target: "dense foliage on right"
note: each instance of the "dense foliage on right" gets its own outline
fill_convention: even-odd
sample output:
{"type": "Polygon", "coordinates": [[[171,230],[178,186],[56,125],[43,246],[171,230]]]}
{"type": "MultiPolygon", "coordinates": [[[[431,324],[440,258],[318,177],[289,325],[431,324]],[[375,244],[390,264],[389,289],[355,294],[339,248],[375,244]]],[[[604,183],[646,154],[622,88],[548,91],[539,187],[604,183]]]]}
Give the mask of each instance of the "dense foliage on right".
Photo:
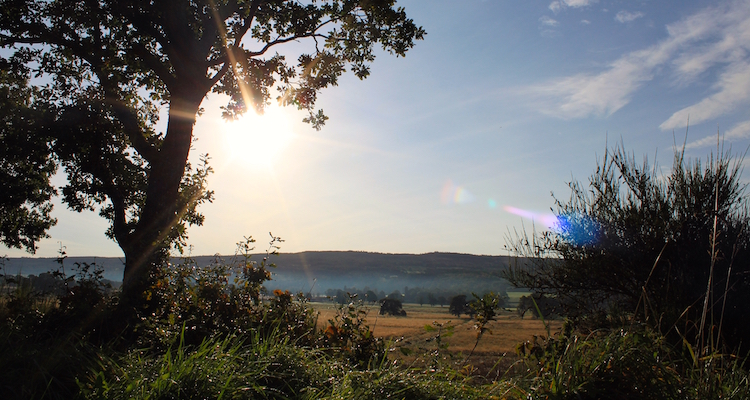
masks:
{"type": "Polygon", "coordinates": [[[516,254],[527,257],[510,269],[506,277],[516,286],[529,288],[537,294],[555,299],[556,313],[567,316],[580,327],[595,328],[621,323],[643,322],[677,343],[685,341],[702,349],[735,349],[742,344],[750,343],[750,327],[743,318],[750,296],[750,218],[745,187],[741,180],[741,160],[724,151],[709,157],[706,162],[686,160],[683,152],[676,151],[671,171],[667,173],[645,160],[640,164],[620,146],[607,151],[586,185],[576,181],[570,183],[571,195],[567,201],[556,199],[557,226],[545,233],[519,234],[510,246],[516,254]]]}

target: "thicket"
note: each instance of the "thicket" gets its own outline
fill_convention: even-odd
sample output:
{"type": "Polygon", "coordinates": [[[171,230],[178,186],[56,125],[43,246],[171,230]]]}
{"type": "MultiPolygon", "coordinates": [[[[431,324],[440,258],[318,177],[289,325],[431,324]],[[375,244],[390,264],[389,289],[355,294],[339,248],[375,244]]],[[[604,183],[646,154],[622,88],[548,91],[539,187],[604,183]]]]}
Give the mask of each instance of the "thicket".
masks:
{"type": "Polygon", "coordinates": [[[620,146],[607,152],[586,186],[578,182],[570,183],[571,195],[568,201],[557,200],[558,227],[535,237],[524,236],[512,246],[515,251],[528,257],[529,264],[512,267],[506,277],[514,284],[554,298],[562,315],[567,315],[581,324],[598,327],[620,320],[643,322],[678,342],[685,339],[699,347],[726,345],[728,350],[750,342],[750,327],[744,318],[750,299],[750,210],[741,176],[742,158],[733,158],[726,150],[711,155],[706,162],[685,160],[684,153],[676,150],[671,171],[663,175],[657,165],[651,166],[646,159],[641,165],[620,146]]]}

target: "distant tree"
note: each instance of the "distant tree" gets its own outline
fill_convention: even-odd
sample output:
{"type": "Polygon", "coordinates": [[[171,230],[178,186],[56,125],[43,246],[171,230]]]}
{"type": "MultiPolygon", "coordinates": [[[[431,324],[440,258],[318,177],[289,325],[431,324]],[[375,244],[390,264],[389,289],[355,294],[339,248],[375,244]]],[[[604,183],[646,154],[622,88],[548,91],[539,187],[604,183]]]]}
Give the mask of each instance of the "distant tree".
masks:
{"type": "Polygon", "coordinates": [[[441,295],[437,298],[437,302],[441,305],[441,307],[445,306],[447,304],[447,300],[446,297],[441,295]]]}
{"type": "Polygon", "coordinates": [[[568,201],[556,200],[559,228],[534,237],[523,237],[512,246],[528,262],[510,268],[506,278],[516,286],[530,288],[536,293],[554,297],[566,315],[591,321],[602,321],[613,312],[623,311],[666,332],[677,324],[693,330],[679,332],[682,337],[704,337],[718,333],[732,345],[750,342],[750,326],[746,320],[747,306],[750,302],[750,209],[741,176],[742,159],[736,160],[724,152],[710,157],[704,166],[700,161],[686,162],[682,153],[676,151],[671,172],[667,174],[645,162],[640,165],[620,147],[612,151],[608,150],[586,187],[577,182],[570,183],[571,196],[568,201]]]}
{"type": "Polygon", "coordinates": [[[468,303],[466,299],[466,295],[458,295],[451,298],[449,309],[450,314],[457,315],[455,316],[459,317],[463,314],[469,314],[471,310],[468,303]]]}
{"type": "Polygon", "coordinates": [[[422,306],[423,306],[424,302],[424,298],[423,296],[419,296],[418,301],[419,305],[422,306]]]}
{"type": "Polygon", "coordinates": [[[276,91],[278,103],[309,112],[305,121],[320,129],[327,118],[315,105],[320,89],[337,85],[339,77],[348,69],[361,79],[369,76],[375,46],[402,57],[425,32],[390,1],[329,0],[324,2],[205,0],[146,1],[124,0],[71,1],[67,0],[6,0],[0,7],[0,75],[0,106],[0,168],[3,187],[0,196],[0,239],[5,244],[30,250],[55,222],[49,215],[51,195],[56,191],[49,182],[57,165],[63,166],[69,180],[62,189],[63,201],[75,211],[96,210],[111,223],[106,235],[118,242],[126,257],[120,305],[129,309],[147,307],[151,288],[171,245],[183,246],[187,237],[186,226],[203,224],[203,217],[195,207],[214,198],[205,186],[210,170],[206,156],[196,168],[187,162],[194,141],[193,128],[207,93],[226,94],[229,102],[223,109],[225,117],[232,120],[252,108],[261,113],[276,91]],[[290,63],[276,51],[291,44],[301,54],[290,63]],[[155,131],[160,109],[167,108],[166,132],[155,131]]]}
{"type": "Polygon", "coordinates": [[[336,291],[336,294],[333,301],[339,304],[345,304],[349,302],[351,297],[349,293],[340,289],[336,291]]]}
{"type": "Polygon", "coordinates": [[[373,303],[378,301],[378,297],[376,293],[372,290],[367,290],[364,296],[364,299],[365,301],[373,303]]]}
{"type": "Polygon", "coordinates": [[[30,275],[29,277],[35,290],[43,294],[53,294],[59,296],[63,296],[66,294],[64,281],[60,277],[50,272],[40,273],[39,276],[30,275]]]}
{"type": "Polygon", "coordinates": [[[516,311],[518,315],[523,319],[526,313],[529,312],[536,318],[540,317],[539,311],[541,315],[544,319],[557,317],[560,312],[560,305],[558,301],[542,294],[532,294],[527,296],[520,296],[516,311]]]}
{"type": "Polygon", "coordinates": [[[433,294],[434,293],[428,293],[428,303],[432,306],[434,306],[437,302],[437,300],[433,294]]]}
{"type": "Polygon", "coordinates": [[[380,315],[405,316],[407,315],[405,310],[403,310],[402,302],[395,298],[388,297],[380,300],[381,306],[380,311],[380,315]]]}

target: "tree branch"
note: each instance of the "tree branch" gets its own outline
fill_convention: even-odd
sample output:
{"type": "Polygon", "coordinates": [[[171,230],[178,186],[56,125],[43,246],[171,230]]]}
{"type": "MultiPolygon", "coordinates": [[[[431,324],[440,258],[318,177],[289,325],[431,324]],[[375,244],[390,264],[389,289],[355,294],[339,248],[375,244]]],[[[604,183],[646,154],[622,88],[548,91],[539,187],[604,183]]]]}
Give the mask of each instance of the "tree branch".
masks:
{"type": "Polygon", "coordinates": [[[229,63],[225,63],[222,67],[213,77],[209,78],[210,84],[212,88],[226,73],[229,69],[229,63]]]}

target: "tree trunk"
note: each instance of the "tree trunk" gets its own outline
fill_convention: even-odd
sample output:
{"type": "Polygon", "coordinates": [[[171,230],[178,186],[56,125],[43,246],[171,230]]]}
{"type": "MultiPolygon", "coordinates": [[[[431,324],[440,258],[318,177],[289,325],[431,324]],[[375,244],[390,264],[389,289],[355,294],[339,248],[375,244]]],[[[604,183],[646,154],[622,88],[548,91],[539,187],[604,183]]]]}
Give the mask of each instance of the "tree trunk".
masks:
{"type": "Polygon", "coordinates": [[[192,93],[188,95],[175,95],[171,98],[167,132],[159,148],[157,157],[150,161],[150,171],[145,204],[135,230],[119,243],[125,255],[125,265],[120,303],[121,307],[129,310],[146,311],[153,305],[153,299],[147,295],[155,282],[160,266],[168,259],[168,250],[172,240],[172,230],[180,221],[183,210],[179,210],[180,186],[184,174],[192,140],[192,133],[199,107],[205,93],[192,93]]]}

